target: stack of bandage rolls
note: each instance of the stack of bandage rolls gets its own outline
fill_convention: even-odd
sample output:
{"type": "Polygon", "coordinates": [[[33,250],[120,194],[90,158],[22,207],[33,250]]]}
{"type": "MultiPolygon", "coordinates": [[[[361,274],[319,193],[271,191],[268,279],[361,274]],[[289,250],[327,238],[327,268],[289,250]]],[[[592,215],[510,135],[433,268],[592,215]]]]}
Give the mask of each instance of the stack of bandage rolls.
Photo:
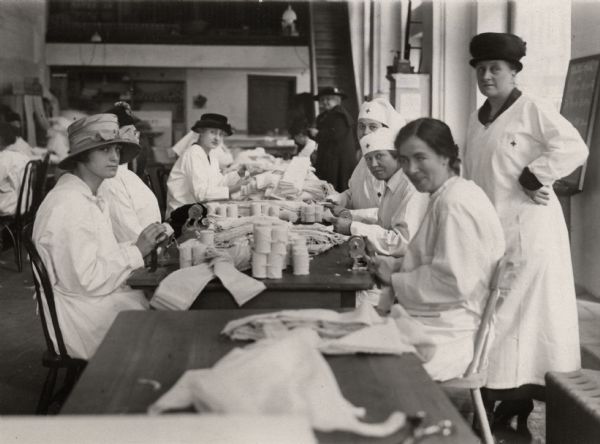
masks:
{"type": "Polygon", "coordinates": [[[286,259],[288,252],[288,227],[284,224],[272,224],[268,221],[254,223],[253,231],[252,275],[257,278],[282,279],[282,272],[286,267],[288,262],[286,259]]]}

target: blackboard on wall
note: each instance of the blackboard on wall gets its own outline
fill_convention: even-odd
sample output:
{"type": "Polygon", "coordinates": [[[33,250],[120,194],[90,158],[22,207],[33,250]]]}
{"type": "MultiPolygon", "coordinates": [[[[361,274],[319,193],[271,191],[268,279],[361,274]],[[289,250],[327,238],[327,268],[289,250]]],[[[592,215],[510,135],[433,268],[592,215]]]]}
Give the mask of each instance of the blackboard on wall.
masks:
{"type": "MultiPolygon", "coordinates": [[[[565,84],[560,112],[579,132],[586,144],[590,147],[598,103],[600,63],[600,54],[571,60],[569,66],[565,84]]],[[[584,164],[568,176],[556,182],[555,189],[562,194],[572,194],[582,191],[585,175],[586,165],[584,164]]]]}

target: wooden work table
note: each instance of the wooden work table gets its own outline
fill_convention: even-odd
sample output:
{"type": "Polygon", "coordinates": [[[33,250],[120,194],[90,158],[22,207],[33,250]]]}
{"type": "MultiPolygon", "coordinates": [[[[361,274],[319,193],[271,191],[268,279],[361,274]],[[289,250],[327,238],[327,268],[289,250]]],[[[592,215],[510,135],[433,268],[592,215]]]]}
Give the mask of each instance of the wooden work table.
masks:
{"type": "MultiPolygon", "coordinates": [[[[267,289],[240,308],[247,309],[316,308],[338,308],[355,306],[355,291],[370,289],[375,283],[367,270],[352,271],[353,260],[349,257],[347,244],[342,244],[312,258],[310,265],[310,275],[294,276],[290,267],[284,271],[282,279],[263,279],[267,289]]],[[[191,309],[221,309],[238,308],[237,304],[218,280],[212,280],[193,304],[191,309]]],[[[153,272],[146,268],[135,270],[127,281],[128,286],[152,293],[166,276],[177,269],[177,264],[160,268],[153,272]]]]}
{"type": "MultiPolygon", "coordinates": [[[[186,370],[211,367],[232,348],[245,345],[220,335],[221,330],[228,321],[241,316],[238,310],[211,310],[178,312],[152,311],[147,312],[131,311],[120,313],[62,409],[61,414],[141,414],[164,393],[169,390],[186,370]],[[159,381],[160,387],[156,389],[143,380],[159,381]]],[[[326,356],[344,396],[355,405],[365,407],[367,411],[366,422],[378,422],[387,418],[392,411],[399,410],[411,415],[419,411],[426,411],[425,426],[448,418],[454,425],[454,432],[448,437],[430,436],[425,442],[429,444],[466,444],[479,442],[469,427],[440,388],[426,373],[415,355],[361,355],[326,356]]],[[[386,438],[366,438],[348,432],[316,433],[320,443],[400,443],[406,432],[402,430],[386,438]]],[[[248,315],[264,312],[253,310],[242,313],[248,315]]],[[[268,368],[264,375],[268,378],[268,368]]]]}

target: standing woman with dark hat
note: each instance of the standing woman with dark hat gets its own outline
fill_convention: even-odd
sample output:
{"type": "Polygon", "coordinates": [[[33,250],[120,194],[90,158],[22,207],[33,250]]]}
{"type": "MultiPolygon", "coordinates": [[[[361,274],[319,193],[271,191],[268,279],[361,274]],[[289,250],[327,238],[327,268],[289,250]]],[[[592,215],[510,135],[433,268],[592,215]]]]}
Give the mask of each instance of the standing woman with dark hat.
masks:
{"type": "Polygon", "coordinates": [[[515,263],[518,274],[509,295],[499,309],[496,327],[496,338],[490,357],[487,388],[514,390],[498,392],[505,400],[494,411],[495,423],[508,424],[513,416],[518,416],[519,431],[527,432],[526,419],[533,407],[532,397],[543,397],[544,374],[549,371],[573,371],[581,367],[577,311],[568,235],[560,205],[552,187],[554,181],[569,174],[586,160],[588,150],[577,130],[550,105],[522,93],[516,86],[516,75],[523,67],[520,60],[526,53],[526,43],[516,35],[503,33],[483,33],[474,37],[470,43],[471,64],[475,69],[479,89],[488,99],[470,118],[466,146],[463,157],[465,177],[474,181],[484,190],[496,208],[505,233],[508,259],[515,263]]]}
{"type": "Polygon", "coordinates": [[[353,129],[354,121],[347,111],[342,107],[341,102],[346,96],[339,88],[329,87],[322,89],[316,97],[322,110],[316,120],[316,124],[318,132],[315,139],[318,144],[315,165],[317,177],[332,184],[336,191],[340,192],[348,189],[348,182],[357,163],[356,156],[357,145],[353,129]]]}

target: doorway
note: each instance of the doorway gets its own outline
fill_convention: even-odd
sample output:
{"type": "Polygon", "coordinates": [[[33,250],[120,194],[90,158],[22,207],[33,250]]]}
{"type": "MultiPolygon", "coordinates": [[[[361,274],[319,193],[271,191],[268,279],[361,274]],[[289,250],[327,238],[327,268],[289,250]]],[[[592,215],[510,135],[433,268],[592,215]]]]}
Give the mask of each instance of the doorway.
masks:
{"type": "Polygon", "coordinates": [[[292,99],[296,92],[296,77],[290,76],[274,76],[248,75],[248,134],[257,135],[276,135],[286,133],[287,124],[286,119],[288,110],[292,103],[292,99]]]}

